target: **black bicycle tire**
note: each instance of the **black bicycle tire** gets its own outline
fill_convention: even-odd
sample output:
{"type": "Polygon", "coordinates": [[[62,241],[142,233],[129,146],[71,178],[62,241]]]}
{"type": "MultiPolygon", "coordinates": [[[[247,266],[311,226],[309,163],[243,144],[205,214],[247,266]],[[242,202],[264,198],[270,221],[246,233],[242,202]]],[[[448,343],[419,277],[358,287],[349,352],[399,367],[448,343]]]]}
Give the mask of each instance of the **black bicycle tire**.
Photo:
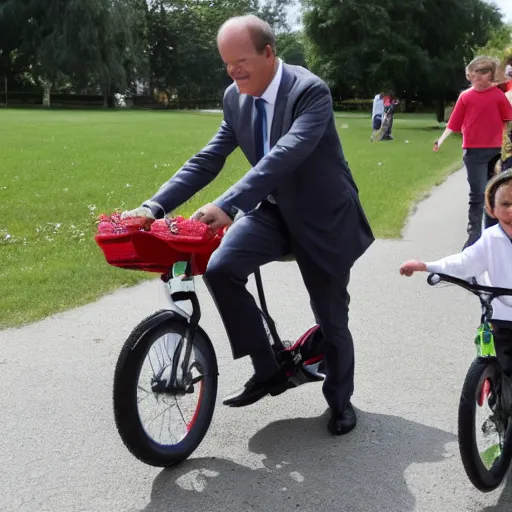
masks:
{"type": "Polygon", "coordinates": [[[124,343],[118,359],[114,374],[113,399],[115,425],[126,448],[140,461],[149,465],[159,467],[171,467],[183,462],[195,451],[202,441],[208,430],[213,416],[216,401],[218,381],[218,369],[215,351],[202,330],[198,329],[192,343],[201,348],[209,367],[205,371],[205,388],[197,418],[191,430],[181,442],[171,448],[158,444],[147,435],[140,421],[137,404],[137,381],[144,358],[154,341],[166,333],[175,332],[181,335],[185,334],[185,324],[177,319],[166,316],[155,324],[156,313],[146,318],[137,325],[124,343]]]}
{"type": "Polygon", "coordinates": [[[505,439],[502,454],[490,471],[484,466],[478,453],[475,434],[475,419],[476,397],[477,390],[482,377],[485,371],[496,382],[500,375],[501,369],[498,362],[495,358],[476,358],[468,369],[461,393],[458,416],[458,435],[459,449],[463,465],[467,475],[472,484],[479,490],[483,492],[490,492],[496,489],[502,482],[508,470],[512,456],[512,427],[509,425],[505,433],[505,439]]]}

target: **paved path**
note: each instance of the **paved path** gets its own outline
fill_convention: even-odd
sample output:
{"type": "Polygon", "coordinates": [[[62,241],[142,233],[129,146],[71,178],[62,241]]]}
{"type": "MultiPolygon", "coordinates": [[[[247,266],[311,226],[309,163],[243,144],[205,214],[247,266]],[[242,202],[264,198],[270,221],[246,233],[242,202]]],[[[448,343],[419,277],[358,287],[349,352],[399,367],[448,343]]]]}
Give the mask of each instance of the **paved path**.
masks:
{"type": "MultiPolygon", "coordinates": [[[[402,241],[379,240],[355,267],[352,282],[351,324],[356,344],[356,391],[353,399],[359,415],[358,428],[348,435],[333,439],[326,431],[326,409],[319,384],[310,384],[241,410],[222,407],[221,398],[244,382],[250,372],[246,361],[233,363],[221,323],[204,288],[200,286],[204,314],[202,323],[216,344],[220,366],[219,402],[209,434],[191,459],[175,470],[162,470],[141,464],[123,447],[114,427],[111,404],[112,374],[119,349],[135,323],[158,307],[156,282],[151,282],[107,296],[97,302],[20,329],[0,331],[0,511],[50,511],[241,512],[254,511],[369,512],[510,511],[512,507],[512,482],[494,493],[482,495],[469,484],[461,465],[456,438],[456,421],[459,392],[466,369],[474,355],[472,340],[479,313],[478,302],[470,295],[453,287],[434,289],[425,284],[426,273],[409,279],[398,276],[399,263],[410,257],[434,258],[459,250],[464,240],[467,187],[463,172],[457,172],[421,204],[405,230],[402,241]]],[[[279,322],[280,331],[296,337],[313,321],[299,275],[293,263],[281,263],[267,266],[263,271],[271,308],[279,322]]]]}

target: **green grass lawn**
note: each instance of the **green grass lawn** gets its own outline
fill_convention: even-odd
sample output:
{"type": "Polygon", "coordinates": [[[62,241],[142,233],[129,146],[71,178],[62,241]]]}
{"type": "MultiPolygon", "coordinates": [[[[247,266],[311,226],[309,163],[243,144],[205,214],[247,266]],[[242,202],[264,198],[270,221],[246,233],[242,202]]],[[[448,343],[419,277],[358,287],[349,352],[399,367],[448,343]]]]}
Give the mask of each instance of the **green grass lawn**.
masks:
{"type": "MultiPolygon", "coordinates": [[[[215,114],[127,111],[112,112],[17,110],[0,110],[0,244],[1,268],[0,327],[17,326],[96,299],[104,294],[155,275],[118,269],[108,266],[93,239],[96,218],[99,213],[135,207],[148,198],[195,152],[210,140],[222,117],[215,114]]],[[[398,237],[412,204],[461,164],[460,137],[454,136],[446,142],[439,154],[431,152],[432,142],[440,133],[432,116],[397,115],[394,126],[395,141],[370,144],[371,125],[369,116],[337,114],[337,124],[347,159],[360,188],[361,198],[376,235],[380,237],[398,237]]],[[[190,214],[203,204],[215,198],[248,170],[248,164],[238,150],[230,159],[219,177],[180,209],[178,213],[190,214]]]]}

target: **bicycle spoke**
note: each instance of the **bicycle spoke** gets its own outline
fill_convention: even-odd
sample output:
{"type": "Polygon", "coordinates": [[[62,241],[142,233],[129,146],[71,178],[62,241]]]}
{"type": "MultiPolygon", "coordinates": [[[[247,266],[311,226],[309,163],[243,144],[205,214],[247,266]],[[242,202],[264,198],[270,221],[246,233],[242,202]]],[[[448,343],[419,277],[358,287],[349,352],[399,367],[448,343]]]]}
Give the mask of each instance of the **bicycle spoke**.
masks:
{"type": "Polygon", "coordinates": [[[168,405],[170,406],[168,407],[158,414],[152,419],[148,425],[148,427],[152,425],[152,423],[168,410],[172,407],[172,405],[168,405]]]}
{"type": "Polygon", "coordinates": [[[185,425],[187,425],[187,423],[184,417],[178,402],[175,396],[175,400],[177,408],[180,414],[185,425]]]}
{"type": "Polygon", "coordinates": [[[146,393],[146,394],[143,398],[139,399],[137,399],[137,403],[140,403],[150,396],[154,395],[155,394],[151,391],[149,391],[144,388],[140,385],[138,385],[137,388],[142,391],[146,393]]]}
{"type": "MultiPolygon", "coordinates": [[[[176,352],[182,344],[182,335],[165,335],[157,339],[149,348],[139,374],[139,381],[137,387],[137,400],[140,422],[147,435],[157,443],[169,447],[181,443],[189,433],[187,418],[192,419],[197,413],[205,378],[204,371],[205,367],[204,354],[193,345],[190,363],[187,370],[191,375],[189,392],[175,394],[170,386],[167,391],[156,392],[152,389],[158,385],[163,389],[169,379],[173,364],[177,361],[178,356],[176,352]],[[147,400],[148,396],[153,396],[154,400],[147,400]]],[[[180,366],[178,372],[182,371],[180,366]]]]}

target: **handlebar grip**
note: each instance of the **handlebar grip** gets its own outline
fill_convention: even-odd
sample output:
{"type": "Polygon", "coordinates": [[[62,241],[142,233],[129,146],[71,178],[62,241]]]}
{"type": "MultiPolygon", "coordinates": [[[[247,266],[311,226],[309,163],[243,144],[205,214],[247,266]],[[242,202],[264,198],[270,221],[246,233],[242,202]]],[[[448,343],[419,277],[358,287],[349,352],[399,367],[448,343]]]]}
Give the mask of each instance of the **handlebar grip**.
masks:
{"type": "Polygon", "coordinates": [[[438,274],[432,273],[427,277],[427,281],[429,285],[434,286],[440,283],[442,279],[441,278],[438,274]]]}

